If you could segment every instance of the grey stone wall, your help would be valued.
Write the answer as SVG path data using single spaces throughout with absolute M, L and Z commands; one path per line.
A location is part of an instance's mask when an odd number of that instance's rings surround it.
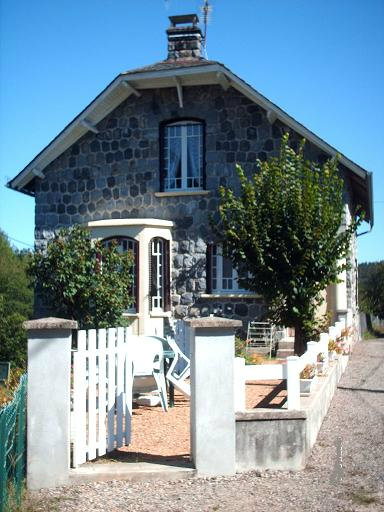
M 42 247 L 57 228 L 94 220 L 128 218 L 154 218 L 172 220 L 175 225 L 173 232 L 173 261 L 172 284 L 173 304 L 178 315 L 183 315 L 193 306 L 195 313 L 209 314 L 221 308 L 225 316 L 245 320 L 261 316 L 263 308 L 259 300 L 246 299 L 238 301 L 201 298 L 206 289 L 206 244 L 213 240 L 208 218 L 217 215 L 219 185 L 230 185 L 237 189 L 235 163 L 240 163 L 248 174 L 255 170 L 255 161 L 277 153 L 285 127 L 277 120 L 272 126 L 267 119 L 266 112 L 234 89 L 224 92 L 220 86 L 183 87 L 184 109 L 179 108 L 176 88 L 144 90 L 139 98 L 132 95 L 98 124 L 99 134 L 89 132 L 45 169 L 46 177 L 42 180 L 36 177 L 36 246 Z M 159 124 L 164 121 L 191 117 L 203 119 L 206 124 L 206 149 L 205 160 L 207 196 L 155 197 L 154 193 L 160 191 Z M 309 143 L 306 150 L 311 158 L 323 162 L 327 156 Z M 291 143 L 295 146 L 301 138 L 292 132 Z

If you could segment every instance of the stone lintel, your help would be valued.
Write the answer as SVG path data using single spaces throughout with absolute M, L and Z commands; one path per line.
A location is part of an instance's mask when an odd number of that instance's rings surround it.
M 26 321 L 23 324 L 24 329 L 29 330 L 39 330 L 62 329 L 77 329 L 78 325 L 77 321 L 73 320 L 53 317 L 49 317 L 47 318 L 43 318 L 34 320 Z
M 215 329 L 234 329 L 240 327 L 243 325 L 241 320 L 235 320 L 226 318 L 218 317 L 201 317 L 197 318 L 190 318 L 184 319 L 185 323 L 192 328 L 201 328 L 208 329 L 210 328 Z

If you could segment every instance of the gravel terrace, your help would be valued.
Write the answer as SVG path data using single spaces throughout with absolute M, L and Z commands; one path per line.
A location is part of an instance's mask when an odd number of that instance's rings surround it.
M 342 378 L 305 470 L 298 472 L 248 472 L 231 477 L 203 478 L 166 482 L 150 482 L 132 483 L 117 481 L 88 484 L 71 488 L 61 488 L 33 493 L 32 499 L 35 511 L 66 512 L 100 511 L 117 512 L 124 511 L 141 512 L 224 511 L 237 512 L 262 511 L 275 512 L 292 510 L 318 512 L 379 511 L 384 509 L 384 340 L 362 342 L 356 345 L 345 373 Z

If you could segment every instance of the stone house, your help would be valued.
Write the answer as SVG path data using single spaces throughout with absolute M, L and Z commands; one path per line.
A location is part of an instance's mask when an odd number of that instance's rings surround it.
M 136 332 L 162 334 L 165 318 L 190 314 L 208 315 L 214 313 L 245 321 L 261 318 L 264 303 L 260 297 L 239 288 L 235 270 L 221 254 L 221 248 L 215 244 L 208 217 L 217 214 L 219 185 L 237 186 L 235 163 L 239 163 L 249 173 L 255 168 L 255 160 L 277 154 L 282 134 L 289 129 L 291 143 L 296 144 L 304 136 L 307 141 L 306 151 L 311 159 L 321 163 L 337 151 L 263 96 L 222 64 L 202 58 L 202 35 L 196 15 L 170 16 L 171 26 L 167 29 L 168 59 L 149 66 L 121 73 L 51 142 L 7 185 L 12 188 L 35 197 L 35 229 L 36 247 L 41 249 L 58 228 L 80 224 L 87 226 L 95 238 L 105 240 L 116 239 L 121 250 L 132 250 L 135 255 L 135 306 L 125 314 L 132 316 Z M 368 221 L 373 222 L 371 174 L 342 155 L 339 163 L 345 184 L 346 217 L 360 204 L 366 209 Z M 340 316 L 356 309 L 355 253 L 352 247 L 351 257 L 355 267 L 343 279 L 343 283 L 328 290 L 328 307 Z

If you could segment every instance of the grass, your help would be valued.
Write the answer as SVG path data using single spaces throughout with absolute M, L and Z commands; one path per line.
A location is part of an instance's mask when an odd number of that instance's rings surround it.
M 48 498 L 46 497 L 40 498 L 28 492 L 24 486 L 22 493 L 20 503 L 17 502 L 14 490 L 11 485 L 8 494 L 8 500 L 2 512 L 59 512 L 61 502 L 66 499 L 65 496 L 52 497 Z
M 378 327 L 374 327 L 373 330 L 366 331 L 363 335 L 363 340 L 368 340 L 384 338 L 384 329 L 380 327 L 376 326 Z

